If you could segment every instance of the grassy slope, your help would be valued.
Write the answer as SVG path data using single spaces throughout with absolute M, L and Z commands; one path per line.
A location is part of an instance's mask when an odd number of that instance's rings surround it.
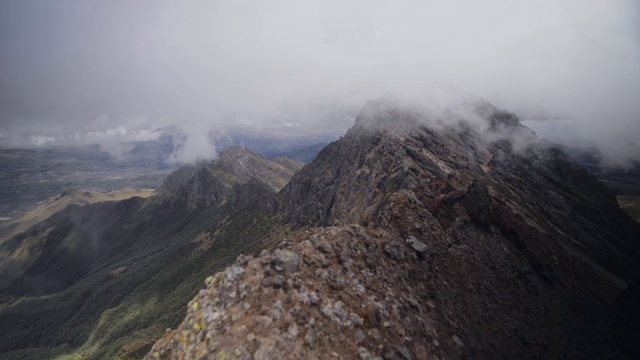
M 81 190 L 69 191 L 44 201 L 17 219 L 0 224 L 0 284 L 0 291 L 4 289 L 27 269 L 49 252 L 56 250 L 51 248 L 51 239 L 52 235 L 60 236 L 61 221 L 48 221 L 53 217 L 59 218 L 64 214 L 72 213 L 72 211 L 65 211 L 74 207 L 79 208 L 91 204 L 101 203 L 113 204 L 105 208 L 113 208 L 117 201 L 135 198 L 148 198 L 154 194 L 153 190 L 139 190 L 129 189 L 103 193 Z M 97 232 L 89 226 L 85 234 L 76 234 L 81 239 Z M 99 216 L 92 216 L 97 221 L 96 227 L 104 226 L 107 222 Z M 74 249 L 75 245 L 67 241 L 62 248 Z M 43 229 L 41 224 L 58 224 L 55 230 L 53 226 Z M 94 208 L 86 208 L 86 212 L 95 212 Z M 113 217 L 112 213 L 104 216 Z M 77 210 L 76 212 L 85 212 L 85 210 Z
M 618 203 L 622 209 L 626 212 L 634 219 L 640 223 L 640 196 L 617 196 Z
M 119 233 L 109 233 L 107 237 L 118 237 L 121 245 L 126 238 L 133 244 L 104 262 L 104 266 L 97 264 L 90 272 L 72 286 L 52 296 L 37 298 L 20 298 L 20 302 L 0 311 L 0 359 L 43 359 L 61 356 L 68 359 L 133 358 L 140 357 L 148 345 L 168 327 L 176 326 L 184 314 L 184 306 L 201 286 L 205 277 L 221 269 L 242 253 L 254 253 L 276 241 L 286 229 L 281 220 L 257 210 L 242 210 L 229 215 L 229 208 L 210 208 L 196 216 L 182 212 L 163 211 L 158 218 L 141 217 L 128 226 L 121 224 Z M 211 247 L 203 251 L 193 252 L 200 245 L 190 241 L 205 232 L 216 235 Z M 5 302 L 17 300 L 4 297 Z
M 63 210 L 71 204 L 84 205 L 107 201 L 120 201 L 134 197 L 148 198 L 154 194 L 154 190 L 150 189 L 126 189 L 122 190 L 115 190 L 107 193 L 103 193 L 94 191 L 78 190 L 63 194 L 47 199 L 31 209 L 18 218 L 14 219 L 7 218 L 3 218 L 3 222 L 0 226 L 0 229 L 4 228 L 6 229 L 10 228 L 10 232 L 4 236 L 0 237 L 0 243 L 14 235 L 24 231 L 36 224 L 47 219 L 54 214 Z

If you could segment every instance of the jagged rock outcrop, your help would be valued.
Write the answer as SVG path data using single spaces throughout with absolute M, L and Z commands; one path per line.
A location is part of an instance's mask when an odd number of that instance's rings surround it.
M 218 158 L 209 163 L 201 162 L 184 166 L 170 174 L 158 190 L 161 202 L 169 198 L 191 210 L 200 207 L 207 207 L 217 204 L 230 203 L 238 207 L 249 205 L 254 205 L 274 211 L 277 207 L 276 194 L 304 164 L 296 161 L 284 158 L 279 158 L 272 161 L 243 147 L 237 146 L 232 146 L 220 154 Z
M 520 124 L 515 116 L 483 102 L 469 105 L 461 111 L 425 112 L 383 100 L 368 103 L 347 135 L 323 149 L 314 162 L 297 172 L 279 194 L 281 205 L 294 227 L 304 229 L 284 242 L 280 249 L 255 259 L 241 258 L 236 265 L 213 277 L 190 305 L 185 322 L 157 342 L 147 358 L 323 358 L 327 357 L 404 359 L 441 358 L 619 358 L 633 354 L 639 320 L 635 307 L 640 279 L 640 226 L 620 210 L 611 194 L 592 176 Z M 308 227 L 340 225 L 336 227 L 303 230 Z

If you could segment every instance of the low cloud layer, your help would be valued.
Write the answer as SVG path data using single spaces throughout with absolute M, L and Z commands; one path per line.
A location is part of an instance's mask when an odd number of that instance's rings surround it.
M 67 1 L 4 0 L 0 4 L 0 146 L 67 144 L 114 141 L 149 136 L 159 127 L 175 124 L 186 137 L 175 156 L 176 162 L 215 155 L 210 142 L 236 123 L 258 128 L 316 131 L 348 128 L 363 103 L 388 91 L 419 93 L 425 84 L 450 83 L 528 118 L 557 118 L 573 121 L 580 137 L 601 147 L 607 158 L 617 162 L 640 158 L 640 33 L 640 4 L 634 0 L 545 0 L 524 3 L 507 0 L 397 1 L 305 1 L 283 0 L 192 1 Z

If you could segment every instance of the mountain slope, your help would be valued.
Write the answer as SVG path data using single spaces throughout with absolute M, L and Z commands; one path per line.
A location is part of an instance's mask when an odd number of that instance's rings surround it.
M 52 227 L 29 233 L 24 233 L 27 229 L 44 222 L 55 214 L 62 211 L 71 205 L 82 206 L 95 203 L 109 201 L 118 201 L 136 197 L 146 198 L 154 194 L 152 190 L 120 190 L 103 193 L 73 189 L 66 191 L 58 196 L 48 199 L 24 214 L 20 218 L 7 221 L 0 224 L 0 272 L 3 276 L 0 280 L 0 289 L 3 289 L 10 284 L 36 259 L 44 252 L 43 240 L 50 234 Z
M 232 146 L 222 153 L 219 158 L 211 164 L 204 162 L 198 164 L 185 166 L 170 174 L 158 190 L 161 199 L 191 209 L 210 206 L 217 203 L 230 203 L 235 206 L 255 205 L 256 200 L 261 206 L 266 208 L 275 209 L 275 194 L 286 184 L 293 173 L 302 167 L 302 163 L 284 158 L 277 158 L 271 161 L 242 147 Z M 245 195 L 250 194 L 250 199 Z
M 273 242 L 272 238 L 287 231 L 287 226 L 280 215 L 271 210 L 275 204 L 276 190 L 301 164 L 281 159 L 274 163 L 240 148 L 233 148 L 222 154 L 216 161 L 178 170 L 167 179 L 156 196 L 148 199 L 134 198 L 119 202 L 107 202 L 83 206 L 72 205 L 12 238 L 6 245 L 19 246 L 24 238 L 37 237 L 43 250 L 31 262 L 29 267 L 0 294 L 0 358 L 13 359 L 20 358 L 37 359 L 66 354 L 70 358 L 140 358 L 167 326 L 174 326 L 180 319 L 184 303 L 194 294 L 203 278 L 227 265 L 240 253 L 256 253 Z M 233 166 L 233 159 L 239 156 L 261 170 L 258 176 L 243 171 L 242 166 Z
M 347 134 L 321 151 L 313 162 L 300 170 L 280 193 L 281 206 L 293 226 L 302 230 L 282 243 L 282 249 L 255 259 L 240 258 L 236 265 L 213 277 L 190 304 L 184 323 L 157 342 L 147 358 L 204 358 L 207 354 L 240 358 L 321 358 L 329 354 L 346 358 L 395 358 L 402 359 L 442 357 L 521 358 L 609 358 L 632 357 L 639 322 L 637 309 L 640 256 L 638 237 L 640 226 L 621 211 L 612 195 L 583 168 L 573 164 L 548 143 L 537 139 L 515 116 L 479 100 L 450 111 L 426 111 L 384 99 L 367 104 Z

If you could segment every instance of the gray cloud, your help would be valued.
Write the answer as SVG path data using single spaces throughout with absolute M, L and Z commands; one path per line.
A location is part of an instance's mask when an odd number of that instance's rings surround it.
M 114 141 L 172 123 L 182 128 L 187 140 L 176 159 L 188 160 L 214 155 L 206 140 L 218 138 L 227 127 L 241 122 L 259 128 L 292 128 L 307 131 L 348 128 L 365 100 L 378 97 L 387 90 L 420 93 L 424 83 L 447 82 L 468 90 L 500 106 L 525 114 L 546 114 L 573 121 L 582 138 L 599 145 L 610 159 L 640 159 L 640 6 L 635 0 L 545 0 L 524 3 L 506 0 L 468 1 L 296 1 L 292 0 L 182 1 L 64 1 L 7 0 L 0 2 L 0 143 L 5 144 L 42 144 L 93 141 L 90 134 L 104 134 Z

